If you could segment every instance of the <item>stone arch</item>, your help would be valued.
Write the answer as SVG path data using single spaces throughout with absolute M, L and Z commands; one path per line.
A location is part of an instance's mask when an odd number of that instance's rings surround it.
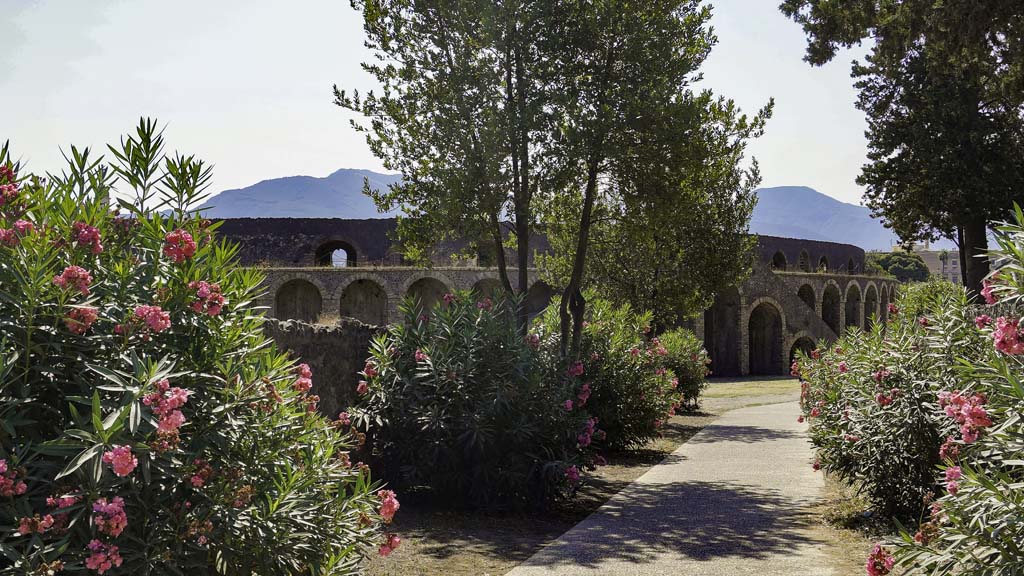
M 816 342 L 809 333 L 805 331 L 801 331 L 794 338 L 789 350 L 790 365 L 795 358 L 798 351 L 802 351 L 807 354 L 816 348 Z
M 810 258 L 808 253 L 806 250 L 802 250 L 799 257 L 798 263 L 798 267 L 800 271 L 806 272 L 810 272 Z
M 822 293 L 821 315 L 822 319 L 837 335 L 841 335 L 843 331 L 840 324 L 841 320 L 841 308 L 842 296 L 838 286 L 835 282 L 830 280 L 825 286 Z
M 773 270 L 778 270 L 785 271 L 787 268 L 787 260 L 785 254 L 781 251 L 776 251 L 772 258 L 771 262 L 771 266 Z
M 474 283 L 472 290 L 476 293 L 477 297 L 482 298 L 488 297 L 492 298 L 503 295 L 505 291 L 504 287 L 499 279 L 490 277 L 481 278 L 481 279 Z
M 555 294 L 554 288 L 542 281 L 536 281 L 531 286 L 528 291 L 524 302 L 529 318 L 533 318 L 542 313 L 548 306 L 551 302 Z
M 406 290 L 406 296 L 410 297 L 416 300 L 422 313 L 431 311 L 438 302 L 442 300 L 444 295 L 450 292 L 449 284 L 433 276 L 427 275 L 423 275 L 410 283 Z
M 874 321 L 879 316 L 878 307 L 879 299 L 877 287 L 874 282 L 869 281 L 866 286 L 864 296 L 864 308 L 862 325 L 865 329 L 869 329 Z
M 319 266 L 340 268 L 349 267 L 355 267 L 357 264 L 358 256 L 357 251 L 351 242 L 339 239 L 334 239 L 323 243 L 316 249 L 315 254 L 316 265 Z
M 823 255 L 819 259 L 818 263 L 817 270 L 823 272 L 829 272 L 829 262 L 827 257 Z
M 735 287 L 730 287 L 721 291 L 716 295 L 713 305 L 704 312 L 704 345 L 712 361 L 710 368 L 714 375 L 725 376 L 735 376 L 741 373 L 740 359 L 741 337 L 740 323 L 741 299 L 740 291 Z
M 797 294 L 800 299 L 812 310 L 816 309 L 817 298 L 813 287 L 810 283 L 801 284 Z
M 388 299 L 386 290 L 381 283 L 369 278 L 359 278 L 351 281 L 342 289 L 339 304 L 339 314 L 344 317 L 354 318 L 365 323 L 378 326 L 386 324 L 388 319 Z
M 845 319 L 846 326 L 855 326 L 860 327 L 861 317 L 861 307 L 862 295 L 860 285 L 855 281 L 851 281 L 848 285 L 846 290 Z
M 321 289 L 307 279 L 299 278 L 293 278 L 283 283 L 275 292 L 274 314 L 276 318 L 283 320 L 293 319 L 311 323 L 316 322 L 321 314 L 323 301 Z
M 785 375 L 784 355 L 784 339 L 785 321 L 783 309 L 770 298 L 764 297 L 754 301 L 747 321 L 748 333 L 748 366 L 750 375 Z
M 890 302 L 890 288 L 887 284 L 883 284 L 880 291 L 879 317 L 882 322 L 887 322 L 888 318 L 888 306 Z

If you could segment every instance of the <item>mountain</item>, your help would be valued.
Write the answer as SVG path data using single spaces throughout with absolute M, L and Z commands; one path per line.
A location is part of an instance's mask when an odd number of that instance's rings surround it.
M 372 199 L 362 194 L 364 178 L 369 180 L 371 188 L 381 190 L 401 179 L 399 174 L 382 174 L 367 170 L 353 169 L 341 169 L 326 177 L 296 176 L 265 180 L 244 188 L 224 191 L 209 199 L 199 207 L 207 217 L 221 218 L 244 217 L 287 217 L 302 218 L 309 217 L 328 218 L 332 217 L 354 219 L 385 218 L 396 216 L 397 212 L 379 213 Z
M 798 186 L 784 186 L 758 189 L 758 203 L 751 218 L 750 230 L 758 234 L 853 244 L 867 250 L 889 251 L 899 239 L 892 231 L 884 227 L 880 221 L 871 217 L 869 208 L 842 202 L 808 187 Z M 945 241 L 931 245 L 933 249 L 954 248 L 952 242 Z

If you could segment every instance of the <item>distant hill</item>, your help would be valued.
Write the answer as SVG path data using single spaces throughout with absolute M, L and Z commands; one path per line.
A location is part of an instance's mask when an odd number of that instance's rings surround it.
M 201 206 L 208 216 L 217 218 L 250 217 L 338 218 L 361 219 L 395 217 L 398 212 L 378 213 L 372 200 L 362 193 L 364 178 L 368 178 L 372 188 L 382 189 L 400 180 L 400 175 L 379 173 L 361 169 L 341 169 L 326 177 L 296 176 L 266 180 L 244 188 L 227 190 L 211 198 Z M 797 186 L 758 189 L 759 202 L 753 213 L 750 230 L 758 234 L 854 244 L 867 250 L 889 250 L 897 240 L 896 235 L 870 216 L 869 208 L 841 202 L 809 187 Z M 952 242 L 943 242 L 934 248 L 953 248 Z
M 198 208 L 205 210 L 205 216 L 219 218 L 248 217 L 338 218 L 361 219 L 394 217 L 398 212 L 379 213 L 372 199 L 362 194 L 364 178 L 368 178 L 372 189 L 383 189 L 400 180 L 400 175 L 382 174 L 367 170 L 351 169 L 341 169 L 326 177 L 296 176 L 265 180 L 244 188 L 224 191 L 209 199 Z
M 899 238 L 878 220 L 872 218 L 868 208 L 842 202 L 808 187 L 798 186 L 771 187 L 757 190 L 759 200 L 753 214 L 750 227 L 751 231 L 758 234 L 853 244 L 867 250 L 889 251 Z M 951 242 L 945 241 L 931 246 L 937 249 L 954 247 Z

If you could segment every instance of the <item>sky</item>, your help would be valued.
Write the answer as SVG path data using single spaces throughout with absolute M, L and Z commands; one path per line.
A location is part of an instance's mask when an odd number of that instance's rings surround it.
M 211 192 L 241 187 L 266 179 L 294 175 L 324 176 L 340 168 L 382 169 L 361 135 L 350 127 L 351 114 L 333 104 L 332 85 L 365 90 L 374 85 L 359 63 L 368 59 L 360 19 L 347 0 L 174 0 L 0 0 L 0 105 L 0 140 L 10 140 L 13 152 L 35 172 L 58 171 L 62 168 L 61 148 L 72 144 L 100 148 L 134 128 L 141 116 L 156 117 L 164 126 L 169 148 L 197 156 L 215 165 Z M 855 108 L 848 52 L 824 67 L 814 68 L 802 61 L 806 41 L 800 28 L 777 11 L 778 0 L 712 0 L 718 45 L 705 65 L 703 86 L 732 99 L 745 111 L 753 113 L 774 96 L 777 106 L 763 136 L 748 148 L 760 163 L 764 186 L 806 185 L 845 202 L 859 203 L 863 191 L 853 182 L 865 159 L 864 116 Z

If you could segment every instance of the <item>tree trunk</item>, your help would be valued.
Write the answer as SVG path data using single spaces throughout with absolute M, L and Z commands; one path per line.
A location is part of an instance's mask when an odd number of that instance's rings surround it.
M 972 217 L 965 220 L 962 228 L 963 243 L 962 247 L 963 253 L 961 260 L 965 269 L 964 284 L 973 300 L 978 300 L 982 286 L 982 282 L 990 272 L 989 261 L 986 253 L 988 248 L 987 237 L 987 223 L 985 219 L 980 217 Z
M 586 302 L 581 291 L 589 239 L 592 212 L 597 190 L 597 181 L 599 170 L 599 161 L 596 154 L 592 154 L 588 162 L 588 173 L 576 250 L 574 256 L 572 272 L 561 301 L 560 306 L 561 352 L 564 359 L 575 357 L 579 351 L 583 319 Z

